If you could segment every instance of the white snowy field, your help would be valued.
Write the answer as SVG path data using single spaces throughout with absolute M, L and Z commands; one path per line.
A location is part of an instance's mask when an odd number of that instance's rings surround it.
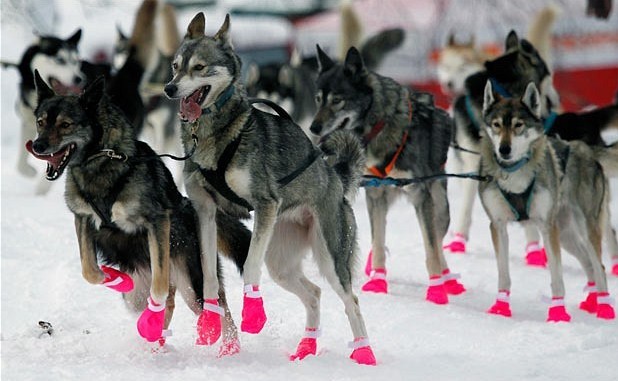
M 352 337 L 342 304 L 308 259 L 305 267 L 310 279 L 322 287 L 322 336 L 318 341 L 319 356 L 292 363 L 286 357 L 295 349 L 304 327 L 304 309 L 296 297 L 277 286 L 264 271 L 262 287 L 268 322 L 260 335 L 241 334 L 241 354 L 217 359 L 218 347 L 195 347 L 195 318 L 179 297 L 172 325 L 174 335 L 169 339 L 166 352 L 153 353 L 135 331 L 136 316 L 126 310 L 119 294 L 103 287 L 93 286 L 81 278 L 78 248 L 71 214 L 63 200 L 64 179 L 60 179 L 46 196 L 34 196 L 34 190 L 46 164 L 30 161 L 41 171 L 36 181 L 19 176 L 14 165 L 18 150 L 24 149 L 19 136 L 19 121 L 14 111 L 18 82 L 16 71 L 4 68 L 0 71 L 1 131 L 1 374 L 2 380 L 203 380 L 406 380 L 615 380 L 618 374 L 618 321 L 602 321 L 576 308 L 584 296 L 585 275 L 571 255 L 564 255 L 567 310 L 573 315 L 570 323 L 546 324 L 547 305 L 540 300 L 550 293 L 548 271 L 525 266 L 523 258 L 524 243 L 523 232 L 517 225 L 511 228 L 512 319 L 490 315 L 484 312 L 493 303 L 497 289 L 497 272 L 486 217 L 477 199 L 467 255 L 446 254 L 451 270 L 461 274 L 467 293 L 451 297 L 448 306 L 438 306 L 424 301 L 427 279 L 421 235 L 412 207 L 402 200 L 394 206 L 388 218 L 387 244 L 391 252 L 387 259 L 389 295 L 362 294 L 359 290 L 365 279 L 360 266 L 370 246 L 369 224 L 362 190 L 354 206 L 358 222 L 360 257 L 355 287 L 379 366 L 358 366 L 349 359 L 347 344 Z M 17 30 L 2 23 L 2 59 L 18 57 L 24 47 L 28 30 Z M 236 324 L 240 324 L 242 281 L 228 261 L 225 268 L 228 297 Z M 612 223 L 618 227 L 618 181 L 612 180 Z M 452 216 L 456 216 L 460 202 L 456 181 L 449 188 Z M 53 336 L 40 335 L 39 320 L 49 321 L 54 327 Z M 618 291 L 618 278 L 608 274 L 610 292 Z M 609 267 L 609 256 L 604 252 L 603 262 Z M 94 34 L 96 29 L 84 29 L 85 34 Z M 66 26 L 64 34 L 75 30 Z

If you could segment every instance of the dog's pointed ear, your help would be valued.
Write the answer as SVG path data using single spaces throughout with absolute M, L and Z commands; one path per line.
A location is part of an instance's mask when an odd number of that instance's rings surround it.
M 485 115 L 487 111 L 496 101 L 496 97 L 494 96 L 492 84 L 490 80 L 488 80 L 485 87 L 484 91 L 483 104 L 483 110 L 482 108 L 483 115 Z
M 354 78 L 365 76 L 367 74 L 367 70 L 365 66 L 361 55 L 359 51 L 355 47 L 351 47 L 347 52 L 344 64 L 344 74 Z
M 187 28 L 187 32 L 184 39 L 195 39 L 203 37 L 205 34 L 205 17 L 203 12 L 199 12 L 192 20 Z
M 118 40 L 122 41 L 127 40 L 128 40 L 128 38 L 123 32 L 119 24 L 117 22 L 116 27 L 116 29 L 118 37 Z
M 81 34 L 82 32 L 80 27 L 71 37 L 69 37 L 66 41 L 69 45 L 76 48 L 81 38 Z
M 450 47 L 455 46 L 456 44 L 455 36 L 454 32 L 450 31 L 447 40 L 447 46 Z
M 104 95 L 105 89 L 105 81 L 103 75 L 99 76 L 91 83 L 86 87 L 79 99 L 83 106 L 88 110 L 95 110 L 97 105 L 98 105 Z
M 516 32 L 512 29 L 507 36 L 506 40 L 505 41 L 505 51 L 513 50 L 514 49 L 518 49 L 519 45 L 519 39 Z
M 224 21 L 222 25 L 214 37 L 222 46 L 227 47 L 233 47 L 232 45 L 230 33 L 230 19 L 229 14 L 226 14 L 225 20 Z
M 37 93 L 38 105 L 44 100 L 52 97 L 55 95 L 54 91 L 50 88 L 42 78 L 39 73 L 39 71 L 35 69 L 34 74 L 35 85 Z
M 317 55 L 318 69 L 319 72 L 323 72 L 327 71 L 334 66 L 334 63 L 330 57 L 323 51 L 319 45 L 320 44 L 316 44 Z
M 534 82 L 530 82 L 527 86 L 523 96 L 521 99 L 522 103 L 529 109 L 536 118 L 541 119 L 541 108 L 540 95 L 536 86 Z

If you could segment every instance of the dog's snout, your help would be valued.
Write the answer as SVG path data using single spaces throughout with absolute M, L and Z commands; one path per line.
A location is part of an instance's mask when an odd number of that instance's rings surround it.
M 170 83 L 166 85 L 164 89 L 165 94 L 169 97 L 173 97 L 176 93 L 178 89 L 176 85 L 171 83 Z
M 32 149 L 34 152 L 39 154 L 45 152 L 48 147 L 48 143 L 42 139 L 36 139 L 32 144 Z
M 506 144 L 501 144 L 499 147 L 499 152 L 503 157 L 507 157 L 510 155 L 511 151 L 511 146 Z
M 73 79 L 73 83 L 74 85 L 78 85 L 82 83 L 82 78 L 78 76 L 75 76 Z
M 310 130 L 313 134 L 318 135 L 321 133 L 322 129 L 322 124 L 317 122 L 313 122 L 310 127 Z

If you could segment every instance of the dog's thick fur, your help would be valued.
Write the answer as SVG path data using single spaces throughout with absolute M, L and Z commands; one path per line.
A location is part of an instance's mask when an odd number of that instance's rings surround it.
M 165 303 L 166 308 L 164 329 L 168 328 L 174 309 L 174 294 L 178 290 L 190 309 L 197 314 L 201 314 L 204 297 L 204 272 L 220 272 L 216 260 L 209 270 L 201 254 L 198 227 L 198 216 L 190 201 L 179 193 L 168 170 L 148 145 L 135 139 L 132 126 L 118 108 L 113 105 L 104 91 L 103 79 L 99 79 L 87 87 L 81 96 L 58 96 L 41 79 L 37 71 L 38 105 L 35 112 L 38 136 L 28 147 L 33 155 L 48 162 L 47 180 L 56 180 L 67 171 L 65 198 L 68 208 L 74 213 L 83 277 L 92 284 L 100 284 L 105 278 L 97 263 L 118 267 L 134 279 L 135 289 L 124 296 L 131 310 L 140 311 L 146 307 L 149 294 L 156 303 Z M 241 222 L 227 215 L 217 214 L 218 229 L 217 239 L 222 253 L 232 258 L 240 270 L 245 260 L 251 235 Z M 217 290 L 220 305 L 226 310 L 223 322 L 225 341 L 237 337 L 237 331 L 227 306 L 221 273 Z M 108 150 L 110 155 L 100 153 Z
M 540 230 L 546 248 L 551 279 L 552 298 L 563 298 L 565 293 L 560 256 L 561 244 L 580 261 L 590 282 L 595 282 L 599 292 L 607 292 L 607 281 L 601 259 L 601 242 L 606 220 L 609 216 L 608 202 L 609 196 L 608 183 L 601 167 L 595 159 L 591 149 L 583 142 L 566 142 L 545 136 L 541 117 L 541 96 L 533 83 L 529 84 L 521 98 L 502 98 L 492 90 L 492 84 L 488 82 L 484 91 L 483 122 L 481 145 L 481 174 L 492 177 L 491 181 L 479 183 L 479 194 L 483 205 L 491 221 L 491 232 L 498 263 L 498 290 L 510 292 L 511 284 L 508 268 L 508 246 L 507 223 L 515 221 L 533 224 Z
M 216 252 L 214 215 L 218 209 L 234 215 L 248 216 L 248 208 L 255 208 L 253 235 L 243 275 L 245 285 L 260 285 L 262 265 L 265 261 L 271 277 L 281 286 L 299 297 L 307 310 L 307 327 L 317 328 L 320 324 L 319 303 L 321 289 L 306 278 L 302 270 L 303 250 L 310 247 L 321 272 L 342 300 L 355 338 L 367 336 L 358 301 L 352 290 L 352 268 L 357 251 L 355 218 L 346 195 L 354 194 L 362 165 L 362 155 L 351 156 L 340 150 L 334 150 L 335 162 L 331 167 L 321 158 L 316 156 L 316 148 L 300 128 L 289 119 L 252 108 L 240 80 L 240 61 L 231 45 L 229 15 L 214 37 L 206 36 L 204 14 L 199 12 L 189 24 L 186 35 L 174 59 L 174 77 L 166 87 L 166 93 L 172 98 L 181 98 L 181 114 L 196 121 L 182 124 L 183 143 L 187 152 L 195 148 L 195 152 L 185 164 L 185 187 L 200 216 L 200 234 L 205 254 L 214 263 Z M 216 273 L 210 272 L 211 283 L 206 283 L 205 297 L 217 297 Z M 359 153 L 360 147 L 352 136 L 344 137 Z M 221 94 L 229 94 L 223 103 Z
M 466 94 L 457 98 L 454 104 L 455 131 L 454 136 L 454 145 L 473 152 L 467 152 L 457 148 L 453 152 L 453 158 L 459 170 L 465 172 L 477 172 L 479 164 L 480 132 L 484 84 L 491 78 L 498 83 L 513 97 L 521 96 L 529 82 L 534 82 L 541 95 L 541 111 L 543 118 L 548 118 L 559 103 L 557 94 L 553 88 L 550 72 L 534 46 L 524 39 L 519 39 L 513 30 L 506 39 L 506 52 L 501 56 L 485 63 L 485 70 L 469 77 L 466 81 Z M 618 125 L 616 121 L 616 106 L 610 106 L 591 113 L 580 113 L 577 117 L 570 113 L 558 114 L 547 133 L 552 136 L 559 136 L 568 140 L 581 140 L 591 144 L 602 144 L 601 131 Z M 463 180 L 462 185 L 462 207 L 459 211 L 453 227 L 453 232 L 463 235 L 467 240 L 471 223 L 472 209 L 477 191 L 477 181 Z M 595 156 L 606 165 L 610 175 L 616 166 L 618 147 L 605 148 L 600 146 L 595 151 Z M 539 242 L 537 230 L 529 227 L 525 229 L 527 242 Z M 588 124 L 578 123 L 585 120 Z
M 320 65 L 316 99 L 319 108 L 310 129 L 312 133 L 323 139 L 333 132 L 341 129 L 353 131 L 364 143 L 367 160 L 367 168 L 375 166 L 382 167 L 390 162 L 400 147 L 401 151 L 394 164 L 392 172 L 383 174 L 396 178 L 411 178 L 444 173 L 443 168 L 446 159 L 452 126 L 452 121 L 445 111 L 434 107 L 430 94 L 414 93 L 389 78 L 377 74 L 367 69 L 358 50 L 350 48 L 343 64 L 334 62 L 318 47 L 318 57 Z M 446 181 L 439 180 L 410 185 L 401 188 L 387 187 L 366 187 L 367 205 L 371 222 L 373 263 L 373 269 L 385 269 L 385 235 L 387 211 L 399 194 L 405 195 L 415 208 L 425 244 L 427 269 L 430 276 L 439 276 L 448 268 L 442 250 L 441 243 L 449 224 L 449 208 L 446 191 Z M 365 174 L 373 174 L 367 170 Z

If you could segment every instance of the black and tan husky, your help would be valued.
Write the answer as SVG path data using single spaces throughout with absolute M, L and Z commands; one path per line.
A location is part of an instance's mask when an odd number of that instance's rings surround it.
M 204 273 L 220 271 L 217 263 L 214 268 L 207 267 L 201 252 L 198 230 L 198 216 L 190 201 L 179 193 L 167 168 L 147 144 L 136 140 L 130 123 L 104 92 L 104 82 L 101 78 L 88 86 L 81 96 L 60 96 L 55 94 L 35 71 L 38 99 L 35 115 L 38 134 L 36 140 L 27 142 L 27 148 L 36 158 L 47 161 L 47 180 L 55 180 L 67 171 L 65 197 L 67 205 L 74 214 L 83 276 L 91 284 L 102 284 L 123 293 L 124 299 L 130 309 L 142 312 L 137 324 L 139 334 L 149 341 L 160 341 L 169 325 L 174 308 L 174 294 L 178 290 L 191 310 L 198 315 L 198 344 L 213 344 L 221 334 L 221 319 L 223 323 L 224 336 L 221 354 L 233 353 L 239 350 L 236 327 L 228 310 L 222 280 L 218 288 L 219 307 L 216 300 L 204 299 Z M 224 255 L 231 258 L 240 269 L 244 263 L 249 245 L 250 233 L 241 222 L 229 216 L 217 214 L 218 245 Z

